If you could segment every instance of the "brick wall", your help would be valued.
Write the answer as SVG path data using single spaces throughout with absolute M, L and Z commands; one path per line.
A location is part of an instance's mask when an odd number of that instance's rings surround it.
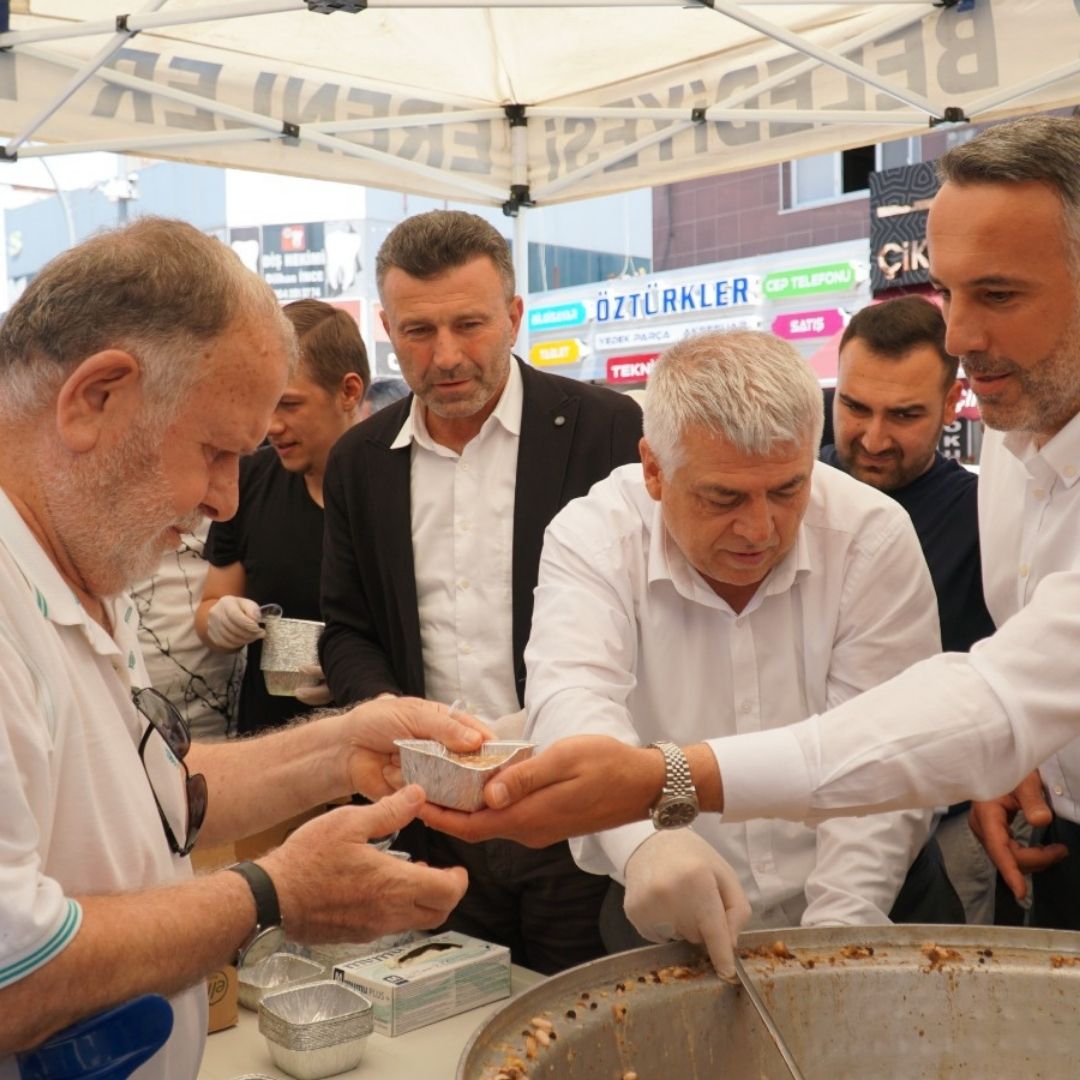
M 786 212 L 780 210 L 780 166 L 773 166 L 657 187 L 653 192 L 654 270 L 673 269 L 866 237 L 869 233 L 869 204 L 867 194 L 825 206 Z

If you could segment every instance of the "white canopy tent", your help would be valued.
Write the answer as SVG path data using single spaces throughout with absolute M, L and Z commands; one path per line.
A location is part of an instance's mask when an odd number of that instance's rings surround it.
M 768 0 L 154 0 L 130 14 L 115 0 L 0 0 L 0 26 L 10 5 L 10 27 L 0 38 L 0 155 L 30 157 L 103 150 L 339 180 L 498 206 L 515 215 L 519 208 L 731 171 L 925 132 L 931 124 L 981 121 L 1080 101 L 1080 3 L 1073 0 L 971 0 L 809 3 Z M 517 242 L 519 267 L 527 245 Z

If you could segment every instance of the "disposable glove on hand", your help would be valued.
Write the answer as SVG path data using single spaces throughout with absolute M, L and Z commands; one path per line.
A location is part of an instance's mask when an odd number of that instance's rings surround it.
M 308 686 L 300 686 L 294 692 L 294 696 L 302 703 L 309 706 L 325 706 L 332 702 L 333 697 L 326 681 L 325 674 L 318 664 L 301 665 L 299 669 L 300 673 L 310 678 L 319 680 L 317 684 Z
M 242 597 L 228 595 L 222 597 L 210 608 L 207 618 L 207 635 L 211 643 L 223 650 L 234 651 L 255 640 L 266 636 L 259 622 L 260 610 L 255 601 Z
M 688 828 L 656 832 L 635 850 L 626 865 L 624 910 L 629 920 L 643 937 L 655 943 L 680 938 L 705 946 L 719 975 L 734 979 L 734 942 L 752 913 L 736 872 L 709 843 Z

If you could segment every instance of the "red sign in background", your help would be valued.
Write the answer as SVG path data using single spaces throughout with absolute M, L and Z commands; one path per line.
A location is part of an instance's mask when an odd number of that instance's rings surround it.
M 646 381 L 651 370 L 653 363 L 660 354 L 656 352 L 611 357 L 606 360 L 606 379 L 609 384 L 617 384 L 641 382 Z

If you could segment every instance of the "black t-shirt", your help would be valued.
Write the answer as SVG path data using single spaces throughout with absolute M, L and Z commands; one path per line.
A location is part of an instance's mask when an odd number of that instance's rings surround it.
M 259 604 L 274 603 L 281 605 L 285 617 L 321 621 L 319 594 L 323 535 L 323 510 L 312 500 L 302 476 L 283 469 L 273 449 L 265 448 L 240 461 L 238 513 L 230 521 L 212 523 L 204 553 L 211 564 L 220 567 L 242 563 L 246 577 L 245 595 Z M 295 698 L 269 695 L 260 668 L 261 640 L 248 645 L 247 664 L 239 700 L 237 729 L 242 734 L 282 725 L 293 718 L 311 710 Z
M 995 628 L 983 597 L 977 511 L 977 476 L 955 461 L 937 453 L 930 469 L 903 488 L 886 492 L 908 511 L 929 567 L 938 602 L 943 651 L 965 652 L 977 641 L 993 633 Z M 822 462 L 841 468 L 834 445 L 825 445 L 820 454 Z

